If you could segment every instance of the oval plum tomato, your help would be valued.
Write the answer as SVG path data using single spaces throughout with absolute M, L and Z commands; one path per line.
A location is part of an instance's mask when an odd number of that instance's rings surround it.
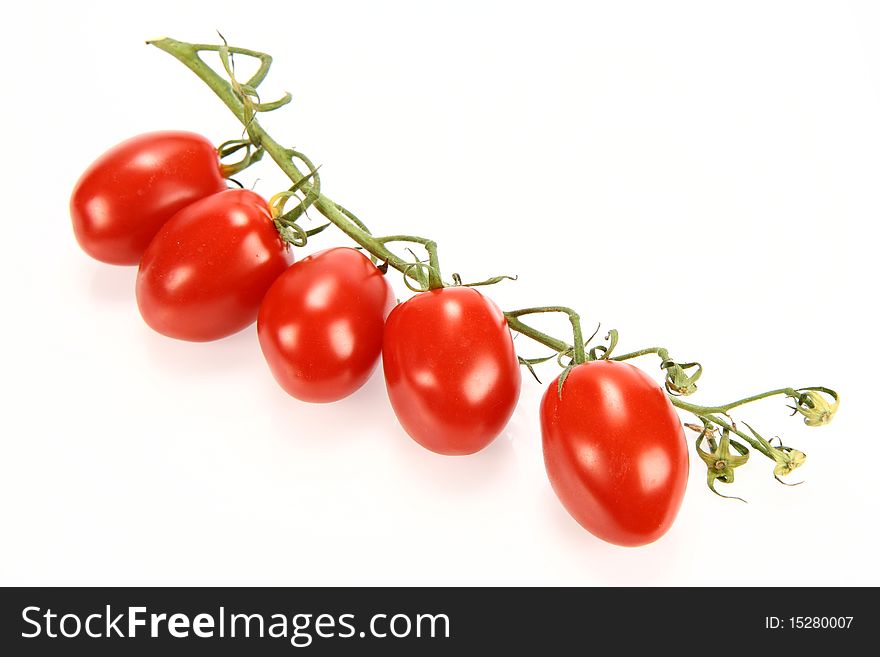
M 683 429 L 675 410 L 660 387 L 642 371 L 626 363 L 602 360 L 574 366 L 564 383 L 561 398 L 558 392 L 558 379 L 549 386 L 543 397 L 540 413 L 545 467 L 554 491 L 570 514 L 588 531 L 609 542 L 625 546 L 637 546 L 655 541 L 667 531 L 675 519 L 685 491 L 688 474 L 688 455 Z
M 392 406 L 399 421 L 410 436 L 427 449 L 446 455 L 462 455 L 477 452 L 489 444 L 505 427 L 518 400 L 521 384 L 519 365 L 505 317 L 494 303 L 474 289 L 466 287 L 450 287 L 420 293 L 395 308 L 386 323 L 383 345 L 383 362 L 386 385 Z
M 311 402 L 329 402 L 344 398 L 362 386 L 374 370 L 381 352 L 384 321 L 396 302 L 391 288 L 383 274 L 364 254 L 352 248 L 341 247 L 318 252 L 294 264 L 277 279 L 266 294 L 260 307 L 257 328 L 262 351 L 276 380 L 292 397 Z
M 215 147 L 202 136 L 187 132 L 169 131 L 143 134 L 121 143 L 100 156 L 84 173 L 75 186 L 70 203 L 70 209 L 75 237 L 84 251 L 94 258 L 110 264 L 136 265 L 152 238 L 170 217 L 192 202 L 226 189 L 226 182 L 221 174 L 220 161 Z
M 284 271 L 292 260 L 288 246 L 279 238 L 266 201 L 254 192 L 242 189 L 231 189 L 207 197 L 188 206 L 176 214 L 161 228 L 143 255 L 137 276 L 136 291 L 138 307 L 147 324 L 164 335 L 189 341 L 207 341 L 221 338 L 236 332 L 250 324 L 256 319 L 260 303 L 268 288 Z

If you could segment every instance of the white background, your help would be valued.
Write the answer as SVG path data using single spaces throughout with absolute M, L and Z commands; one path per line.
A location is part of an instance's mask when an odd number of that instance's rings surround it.
M 339 584 L 778 585 L 877 584 L 877 440 L 876 225 L 880 212 L 880 5 L 868 2 L 463 3 L 217 2 L 198 4 L 153 1 L 134 10 L 125 3 L 24 3 L 2 29 L 6 62 L 2 105 L 2 376 L 0 380 L 0 584 L 334 585 Z M 290 89 L 294 103 L 264 120 L 272 134 L 321 162 L 325 192 L 355 210 L 375 231 L 423 233 L 438 239 L 445 268 L 472 280 L 506 272 L 521 277 L 489 291 L 504 308 L 556 303 L 578 306 L 588 326 L 620 329 L 622 350 L 664 344 L 677 359 L 699 359 L 706 369 L 696 401 L 719 402 L 778 386 L 828 385 L 842 391 L 842 410 L 829 428 L 808 429 L 776 399 L 736 414 L 810 456 L 791 489 L 774 482 L 771 463 L 756 453 L 725 492 L 748 498 L 748 504 L 716 498 L 705 488 L 705 468 L 694 456 L 686 499 L 675 526 L 661 541 L 638 550 L 613 547 L 584 532 L 558 504 L 543 472 L 537 406 L 543 387 L 526 378 L 520 404 L 506 432 L 484 452 L 468 458 L 442 458 L 418 447 L 397 425 L 378 375 L 353 397 L 329 407 L 291 400 L 271 379 L 252 328 L 221 342 L 189 345 L 153 334 L 139 318 L 133 296 L 135 270 L 94 263 L 74 243 L 67 208 L 70 190 L 83 167 L 107 147 L 138 132 L 173 128 L 197 130 L 218 143 L 241 133 L 227 109 L 184 66 L 142 42 L 151 36 L 215 42 L 217 28 L 234 44 L 269 51 L 276 59 L 262 97 Z M 268 162 L 241 178 L 268 196 L 284 184 Z M 308 248 L 347 243 L 340 233 L 327 231 Z M 524 354 L 545 352 L 520 338 Z

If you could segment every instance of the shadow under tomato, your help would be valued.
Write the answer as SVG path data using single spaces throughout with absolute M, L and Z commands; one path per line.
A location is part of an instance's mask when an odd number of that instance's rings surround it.
M 395 420 L 387 400 L 381 370 L 381 363 L 362 387 L 344 399 L 327 403 L 312 403 L 299 400 L 287 394 L 274 379 L 261 353 L 257 355 L 258 371 L 254 387 L 280 431 L 287 439 L 301 442 L 308 446 L 325 445 L 330 442 L 343 444 L 362 440 Z
M 115 305 L 128 304 L 135 305 L 135 281 L 137 274 L 137 267 L 114 266 L 92 261 L 82 261 L 77 264 L 78 275 L 82 277 L 86 282 L 84 286 L 92 297 L 104 303 Z M 79 260 L 84 260 L 86 256 L 82 256 Z
M 581 556 L 584 573 L 594 585 L 629 586 L 660 585 L 669 584 L 667 573 L 680 571 L 680 560 L 687 557 L 688 551 L 683 542 L 682 533 L 673 525 L 669 532 L 653 543 L 637 547 L 622 547 L 608 543 L 594 536 L 578 524 L 566 511 L 547 482 L 546 487 L 535 503 L 535 513 L 542 530 L 562 552 L 573 553 L 558 561 L 568 568 L 562 575 L 571 577 L 572 555 L 577 562 L 577 554 Z M 548 569 L 553 571 L 553 560 L 548 562 Z
M 200 380 L 209 379 L 232 372 L 241 373 L 254 368 L 254 363 L 258 363 L 262 358 L 253 325 L 225 338 L 209 342 L 190 342 L 167 337 L 152 330 L 142 322 L 142 341 L 151 361 L 161 369 L 183 378 Z M 247 386 L 247 376 L 243 376 L 230 385 Z M 137 313 L 136 307 L 133 312 Z
M 438 490 L 452 497 L 466 497 L 478 490 L 497 485 L 515 465 L 515 456 L 512 444 L 512 435 L 507 429 L 485 448 L 477 453 L 463 456 L 449 456 L 438 454 L 426 449 L 413 440 L 398 423 L 392 412 L 384 436 L 388 443 L 395 466 L 413 480 L 410 485 Z
M 510 435 L 506 430 L 485 449 L 473 455 L 453 457 L 436 454 L 422 447 L 406 434 L 397 421 L 387 396 L 381 362 L 365 385 L 349 397 L 332 403 L 320 404 L 303 402 L 286 394 L 275 381 L 261 357 L 264 373 L 253 386 L 264 399 L 267 409 L 281 433 L 307 451 L 343 448 L 355 450 L 369 449 L 372 467 L 388 467 L 391 472 L 402 473 L 413 479 L 412 486 L 438 488 L 454 495 L 463 494 L 492 484 L 513 465 L 514 457 Z M 378 454 L 385 454 L 385 466 L 373 458 Z

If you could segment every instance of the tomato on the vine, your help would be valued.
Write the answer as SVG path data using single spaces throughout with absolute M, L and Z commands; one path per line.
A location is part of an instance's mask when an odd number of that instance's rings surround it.
M 554 491 L 570 514 L 588 531 L 609 542 L 626 546 L 637 546 L 655 541 L 669 529 L 677 514 L 685 491 L 688 473 L 688 453 L 682 426 L 674 408 L 661 388 L 642 371 L 626 363 L 601 360 L 573 366 L 564 382 L 560 398 L 557 380 L 550 384 L 543 397 L 540 413 L 545 467 Z
M 75 237 L 84 251 L 98 260 L 112 264 L 129 265 L 137 264 L 151 240 L 165 222 L 178 211 L 195 201 L 226 189 L 218 154 L 214 146 L 202 136 L 190 132 L 169 131 L 148 133 L 124 141 L 101 155 L 84 173 L 75 186 L 70 202 L 70 209 Z
M 256 319 L 260 303 L 271 284 L 282 274 L 292 261 L 290 250 L 277 233 L 267 202 L 254 192 L 242 189 L 231 189 L 207 197 L 188 206 L 173 216 L 159 231 L 146 250 L 140 264 L 136 285 L 137 304 L 144 319 L 154 330 L 171 337 L 193 341 L 207 341 L 221 338 L 241 330 Z
M 384 275 L 365 255 L 353 248 L 341 247 L 318 252 L 294 264 L 276 280 L 267 293 L 260 307 L 257 327 L 260 344 L 271 371 L 278 382 L 289 394 L 304 401 L 329 402 L 344 398 L 362 386 L 374 370 L 381 352 L 384 321 L 396 302 L 393 292 Z
M 519 365 L 505 317 L 494 303 L 474 289 L 466 287 L 449 287 L 420 293 L 395 308 L 386 323 L 382 354 L 386 384 L 391 404 L 400 423 L 410 436 L 429 450 L 448 455 L 471 454 L 484 448 L 504 429 L 518 400 L 521 384 Z

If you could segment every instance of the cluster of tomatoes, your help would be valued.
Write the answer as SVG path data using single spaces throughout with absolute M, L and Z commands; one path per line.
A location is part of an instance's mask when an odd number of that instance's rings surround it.
M 272 374 L 287 393 L 308 402 L 332 402 L 348 396 L 364 384 L 382 356 L 387 391 L 396 416 L 408 434 L 427 449 L 446 455 L 467 455 L 483 449 L 503 431 L 518 401 L 521 384 L 519 364 L 505 316 L 491 300 L 472 288 L 459 286 L 424 291 L 398 304 L 383 272 L 359 250 L 343 247 L 322 251 L 294 263 L 289 245 L 281 239 L 268 202 L 250 190 L 228 188 L 216 147 L 198 134 L 165 131 L 135 137 L 111 149 L 91 165 L 77 183 L 70 203 L 75 236 L 86 253 L 106 263 L 138 266 L 136 293 L 138 307 L 146 323 L 161 334 L 182 340 L 206 341 L 224 338 L 256 322 L 259 341 Z M 679 508 L 687 478 L 688 463 L 681 423 L 663 392 L 653 380 L 631 365 L 605 360 L 575 366 L 564 381 L 564 395 L 553 381 L 542 401 L 541 418 L 546 468 L 554 489 L 566 508 L 584 527 L 603 539 L 626 546 L 654 541 L 669 528 Z

